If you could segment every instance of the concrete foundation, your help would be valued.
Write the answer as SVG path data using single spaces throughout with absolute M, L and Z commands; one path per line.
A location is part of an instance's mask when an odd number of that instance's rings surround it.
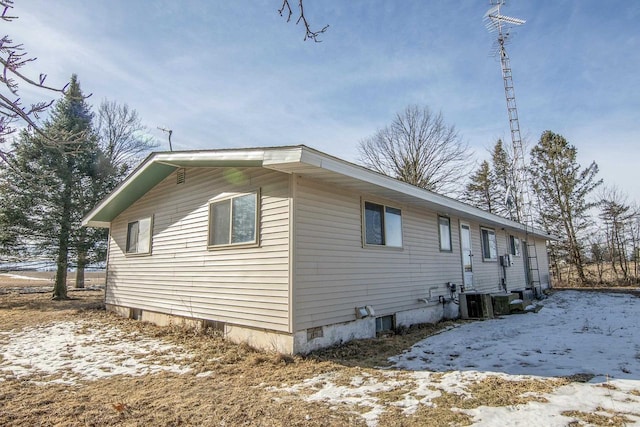
M 258 349 L 289 354 L 296 353 L 305 354 L 315 350 L 357 339 L 372 338 L 376 336 L 376 317 L 366 317 L 354 321 L 331 325 L 327 325 L 309 330 L 301 330 L 291 334 L 263 329 L 247 327 L 220 322 L 214 322 L 216 328 L 220 330 L 225 338 L 236 343 L 246 343 Z M 457 318 L 459 314 L 458 305 L 447 301 L 444 305 L 440 303 L 431 303 L 426 307 L 394 313 L 396 326 L 404 326 L 408 327 L 415 324 L 430 323 L 435 323 L 443 319 Z M 123 317 L 133 318 L 163 326 L 176 325 L 189 328 L 202 328 L 208 321 L 138 309 L 110 304 L 106 304 L 106 309 Z
M 396 322 L 396 326 L 404 326 L 408 327 L 415 324 L 432 323 L 436 323 L 444 319 L 453 319 L 459 317 L 459 309 L 458 305 L 450 301 L 443 304 L 438 302 L 430 303 L 425 307 L 423 308 L 408 310 L 396 313 L 395 318 Z
M 375 317 L 368 317 L 351 322 L 322 326 L 322 337 L 317 337 L 307 341 L 307 330 L 297 331 L 294 336 L 294 352 L 304 354 L 311 352 L 311 351 L 357 339 L 371 338 L 376 336 Z

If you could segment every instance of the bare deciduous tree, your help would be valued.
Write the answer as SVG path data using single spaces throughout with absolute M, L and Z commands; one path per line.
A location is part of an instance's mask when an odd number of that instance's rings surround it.
M 152 137 L 143 135 L 146 129 L 142 123 L 136 110 L 129 108 L 127 104 L 119 104 L 114 101 L 103 100 L 98 109 L 97 120 L 97 131 L 101 148 L 111 167 L 115 168 L 118 180 L 143 156 L 156 147 Z
M 454 127 L 445 124 L 441 113 L 434 114 L 429 108 L 412 105 L 397 115 L 390 125 L 378 131 L 372 136 L 359 143 L 359 161 L 367 167 L 376 171 L 428 190 L 445 194 L 451 194 L 462 189 L 464 178 L 469 171 L 471 154 L 466 143 L 462 141 Z
M 630 280 L 629 253 L 633 246 L 631 240 L 630 230 L 634 219 L 636 215 L 631 206 L 627 201 L 627 197 L 621 190 L 614 186 L 602 187 L 599 196 L 599 204 L 600 211 L 599 216 L 603 224 L 612 269 L 618 279 L 620 274 L 625 282 Z
M 36 122 L 38 115 L 52 105 L 53 100 L 46 102 L 38 102 L 29 106 L 23 106 L 19 93 L 19 82 L 23 82 L 36 87 L 59 93 L 64 93 L 66 86 L 60 89 L 45 85 L 46 74 L 40 74 L 38 79 L 33 79 L 22 73 L 21 68 L 31 62 L 35 61 L 35 58 L 29 58 L 22 44 L 15 43 L 7 34 L 0 39 L 0 62 L 2 69 L 0 76 L 0 82 L 3 88 L 0 92 L 0 144 L 4 144 L 7 137 L 17 131 L 14 122 L 21 119 L 29 127 L 39 132 Z M 10 22 L 17 18 L 9 14 L 13 6 L 13 0 L 0 0 L 1 15 L 0 20 Z M 6 151 L 0 148 L 0 160 L 7 161 Z
M 303 4 L 303 0 L 298 0 L 298 18 L 296 21 L 296 25 L 302 22 L 305 28 L 305 34 L 304 41 L 308 40 L 312 40 L 316 42 L 322 42 L 318 38 L 321 34 L 325 33 L 329 26 L 330 25 L 325 25 L 322 29 L 315 31 L 311 30 L 310 25 L 306 18 Z M 281 7 L 278 10 L 281 17 L 287 15 L 286 21 L 290 22 L 293 15 L 293 11 L 291 6 L 289 0 L 283 0 Z

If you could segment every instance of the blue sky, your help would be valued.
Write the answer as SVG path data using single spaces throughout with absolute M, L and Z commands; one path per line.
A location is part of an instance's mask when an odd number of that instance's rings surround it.
M 396 112 L 411 104 L 421 104 L 442 112 L 446 123 L 453 124 L 481 161 L 497 138 L 510 139 L 499 60 L 490 56 L 494 36 L 486 31 L 481 18 L 489 7 L 489 0 L 381 1 L 305 0 L 305 14 L 315 29 L 330 24 L 320 43 L 303 42 L 303 28 L 278 16 L 279 0 L 189 1 L 144 1 L 16 0 L 14 12 L 20 19 L 2 26 L 38 60 L 26 70 L 32 76 L 47 72 L 48 83 L 61 86 L 76 72 L 84 91 L 93 94 L 89 101 L 96 106 L 104 97 L 136 108 L 151 134 L 166 146 L 166 138 L 157 126 L 172 128 L 174 149 L 221 148 L 304 144 L 355 162 L 358 142 L 390 122 Z M 582 165 L 597 161 L 606 184 L 618 186 L 640 203 L 638 160 L 640 156 L 640 1 L 512 0 L 502 12 L 528 21 L 513 32 L 509 49 L 522 133 L 532 146 L 546 129 L 562 134 L 577 148 Z M 23 97 L 48 97 L 23 86 Z

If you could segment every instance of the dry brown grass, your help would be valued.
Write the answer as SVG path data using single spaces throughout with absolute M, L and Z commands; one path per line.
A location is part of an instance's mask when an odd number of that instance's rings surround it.
M 422 405 L 414 414 L 408 415 L 403 414 L 399 408 L 393 408 L 384 413 L 380 418 L 380 425 L 395 427 L 420 427 L 431 426 L 435 427 L 456 426 L 467 426 L 472 425 L 473 418 L 457 410 L 445 407 L 435 406 L 428 406 Z
M 571 411 L 564 411 L 560 414 L 567 417 L 575 418 L 588 424 L 588 425 L 603 426 L 609 426 L 622 427 L 630 424 L 634 421 L 626 417 L 624 413 L 616 412 L 602 408 L 597 408 L 595 412 Z M 597 412 L 603 412 L 608 415 L 594 413 Z M 631 414 L 636 416 L 639 414 Z
M 44 425 L 118 425 L 131 426 L 164 425 L 241 425 L 274 426 L 302 425 L 309 426 L 333 425 L 354 426 L 364 425 L 362 418 L 347 410 L 332 409 L 320 403 L 308 403 L 296 396 L 265 392 L 265 386 L 297 382 L 314 375 L 334 370 L 336 366 L 328 362 L 318 362 L 285 355 L 260 353 L 248 346 L 234 345 L 208 330 L 200 331 L 169 327 L 161 328 L 145 323 L 117 317 L 101 309 L 102 293 L 86 291 L 79 293 L 77 300 L 51 302 L 50 296 L 42 294 L 0 296 L 0 330 L 8 330 L 57 321 L 81 319 L 90 322 L 106 322 L 127 332 L 135 332 L 176 343 L 195 356 L 190 364 L 195 369 L 191 374 L 181 375 L 165 373 L 135 378 L 124 376 L 84 383 L 77 386 L 53 384 L 42 386 L 24 380 L 10 379 L 0 382 L 0 426 Z M 213 372 L 210 376 L 199 378 L 194 374 L 207 371 Z
M 237 376 L 220 375 L 204 378 L 197 378 L 193 375 L 157 374 L 138 378 L 118 377 L 77 386 L 50 385 L 45 387 L 18 381 L 7 381 L 0 386 L 0 424 L 7 426 L 46 425 L 136 426 L 167 425 L 287 426 L 291 425 L 320 426 L 332 425 L 355 426 L 365 425 L 362 419 L 355 414 L 329 409 L 326 405 L 309 403 L 297 398 L 278 399 L 272 394 L 255 387 L 251 380 Z
M 446 392 L 442 392 L 441 396 L 432 400 L 437 406 L 452 407 L 463 409 L 471 409 L 483 406 L 501 407 L 525 404 L 529 402 L 548 402 L 541 394 L 551 393 L 559 387 L 568 384 L 569 380 L 561 379 L 537 380 L 539 379 L 510 380 L 495 376 L 489 376 L 466 387 L 470 396 Z
M 83 291 L 81 292 L 69 292 L 71 299 L 53 302 L 49 293 L 37 294 L 0 294 L 0 330 L 20 329 L 27 326 L 55 321 L 77 318 L 83 314 L 92 314 L 101 312 L 103 307 L 104 291 Z
M 291 386 L 318 375 L 330 373 L 334 384 L 353 388 L 353 378 L 362 377 L 364 382 L 380 383 L 388 379 L 388 373 L 372 367 L 387 365 L 387 357 L 401 352 L 423 338 L 442 330 L 450 323 L 412 328 L 394 336 L 353 342 L 304 357 L 260 352 L 246 345 L 235 345 L 223 339 L 213 329 L 189 330 L 177 326 L 161 328 L 147 323 L 121 318 L 103 310 L 103 291 L 71 292 L 73 299 L 68 301 L 51 301 L 49 294 L 0 295 L 0 332 L 43 323 L 71 320 L 83 320 L 85 324 L 104 323 L 122 330 L 162 339 L 180 346 L 195 357 L 188 362 L 194 371 L 183 375 L 164 373 L 139 377 L 119 376 L 72 386 L 56 384 L 42 386 L 26 380 L 10 379 L 0 382 L 0 426 L 40 425 L 143 426 L 151 425 L 272 426 L 358 426 L 366 424 L 360 414 L 370 411 L 370 407 L 339 404 L 332 407 L 320 402 L 307 402 L 302 398 L 314 390 L 302 389 L 300 393 L 266 391 L 268 387 L 281 388 L 285 385 Z M 470 425 L 473 419 L 460 410 L 484 406 L 518 405 L 531 401 L 543 401 L 542 394 L 550 392 L 572 379 L 511 381 L 497 377 L 490 377 L 467 386 L 469 397 L 445 392 L 428 404 L 420 405 L 414 414 L 406 415 L 394 404 L 411 394 L 413 384 L 409 373 L 394 373 L 398 385 L 372 395 L 386 410 L 380 417 L 379 426 L 423 426 Z M 433 374 L 431 379 L 435 384 L 444 374 Z M 201 372 L 211 373 L 205 377 L 196 377 Z

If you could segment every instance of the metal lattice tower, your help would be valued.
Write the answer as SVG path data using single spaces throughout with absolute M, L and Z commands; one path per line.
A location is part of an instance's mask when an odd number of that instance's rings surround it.
M 529 244 L 529 233 L 534 225 L 532 209 L 532 201 L 529 191 L 529 186 L 526 182 L 527 175 L 523 144 L 522 142 L 510 60 L 506 50 L 506 45 L 510 35 L 509 31 L 512 27 L 524 24 L 526 21 L 521 19 L 502 15 L 500 10 L 506 0 L 491 0 L 491 7 L 484 15 L 485 24 L 488 30 L 497 33 L 495 52 L 500 58 L 511 136 L 513 155 L 513 167 L 515 174 L 515 190 L 517 197 L 515 204 L 515 219 L 525 225 L 525 233 L 527 238 L 526 255 L 529 265 L 529 273 L 528 282 L 532 289 L 536 290 L 540 287 L 540 282 L 536 248 L 535 244 Z

